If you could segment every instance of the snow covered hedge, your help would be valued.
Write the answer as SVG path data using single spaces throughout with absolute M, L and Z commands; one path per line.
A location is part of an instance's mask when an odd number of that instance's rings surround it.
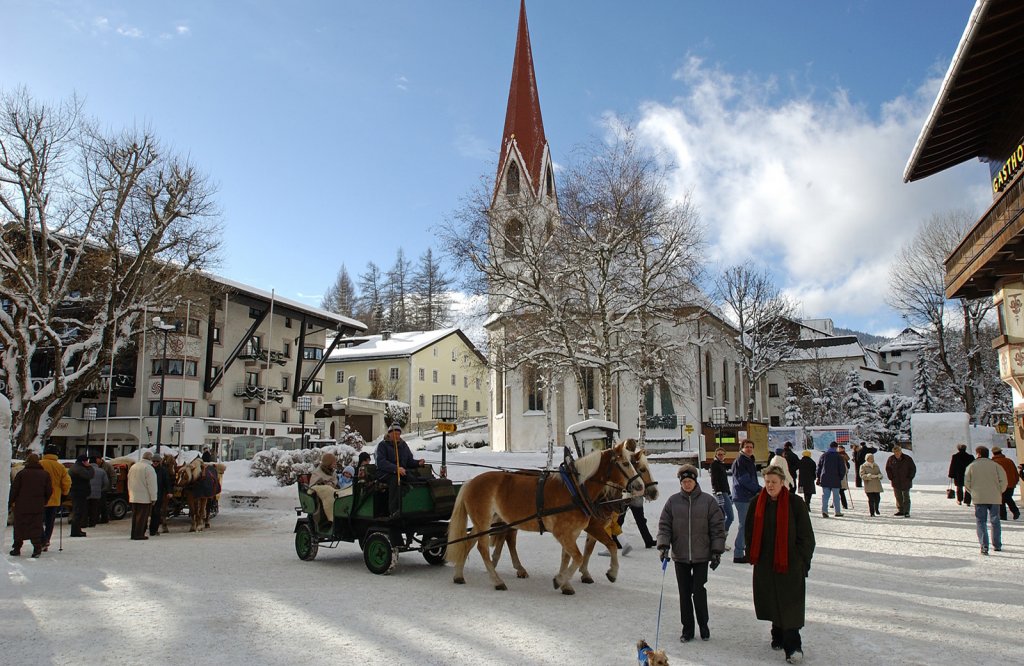
M 320 463 L 324 453 L 334 453 L 337 457 L 339 470 L 347 465 L 355 465 L 358 454 L 357 449 L 344 443 L 320 448 L 289 450 L 274 448 L 257 452 L 252 460 L 250 475 L 255 477 L 275 476 L 280 486 L 287 486 L 295 483 L 300 474 L 311 473 Z

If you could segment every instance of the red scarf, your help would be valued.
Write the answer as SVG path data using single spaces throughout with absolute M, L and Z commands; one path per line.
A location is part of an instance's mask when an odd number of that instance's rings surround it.
M 775 502 L 776 516 L 775 545 L 774 549 L 773 570 L 777 573 L 786 573 L 788 569 L 789 494 L 787 487 L 783 486 Z M 755 506 L 754 527 L 749 553 L 749 562 L 753 565 L 759 561 L 760 557 L 766 505 L 770 499 L 766 489 L 762 489 L 758 495 Z

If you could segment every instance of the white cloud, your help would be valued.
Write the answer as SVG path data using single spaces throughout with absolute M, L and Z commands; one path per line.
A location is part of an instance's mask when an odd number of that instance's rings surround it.
M 732 76 L 692 58 L 676 75 L 683 86 L 682 95 L 669 104 L 649 103 L 642 106 L 636 128 L 640 140 L 662 152 L 677 168 L 669 188 L 680 198 L 690 191 L 709 230 L 711 261 L 725 266 L 748 260 L 773 268 L 784 291 L 801 301 L 808 316 L 868 318 L 883 308 L 890 262 L 899 248 L 931 213 L 965 206 L 981 212 L 990 203 L 984 173 L 978 165 L 949 171 L 913 184 L 902 183 L 903 169 L 938 88 L 938 79 L 926 81 L 913 95 L 890 100 L 874 116 L 838 88 L 824 101 L 812 97 L 780 99 L 774 80 Z
M 176 25 L 175 30 L 176 34 L 180 36 L 188 36 L 191 32 L 190 28 L 186 25 Z
M 495 160 L 495 148 L 490 145 L 479 136 L 473 132 L 471 126 L 463 124 L 456 126 L 455 131 L 454 146 L 457 152 L 461 155 L 468 158 L 482 160 Z
M 108 30 L 110 26 L 109 21 L 106 17 L 100 16 L 93 19 L 93 27 L 100 31 L 104 31 Z
M 397 89 L 404 91 L 408 90 L 408 86 L 409 80 L 403 75 L 398 75 L 395 79 L 395 85 Z
M 138 39 L 144 36 L 142 30 L 136 27 L 128 25 L 122 25 L 117 28 L 116 31 L 119 35 L 133 39 Z

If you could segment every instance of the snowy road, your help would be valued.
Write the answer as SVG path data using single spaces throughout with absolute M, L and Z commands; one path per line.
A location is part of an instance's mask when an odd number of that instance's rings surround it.
M 382 578 L 368 573 L 354 544 L 324 551 L 312 562 L 298 561 L 291 543 L 295 514 L 280 508 L 267 510 L 225 509 L 206 534 L 188 534 L 185 519 L 173 520 L 170 535 L 131 544 L 127 520 L 91 529 L 87 539 L 64 539 L 64 551 L 47 553 L 40 561 L 7 557 L 0 589 L 0 661 L 7 664 L 271 664 L 283 663 L 479 664 L 635 664 L 634 645 L 639 637 L 653 643 L 662 573 L 654 551 L 637 550 L 624 560 L 618 583 L 577 584 L 574 598 L 558 594 L 549 583 L 559 555 L 550 535 L 522 534 L 519 547 L 533 578 L 517 581 L 506 558 L 500 570 L 511 590 L 492 591 L 478 555 L 469 557 L 465 587 L 451 584 L 451 567 L 430 567 L 416 553 L 402 554 L 396 574 Z M 883 496 L 883 518 L 867 518 L 863 493 L 854 489 L 856 508 L 840 519 L 812 518 L 818 542 L 808 587 L 808 624 L 803 633 L 807 664 L 1017 664 L 1024 649 L 1020 631 L 1024 561 L 1024 521 L 1004 523 L 1004 551 L 983 559 L 978 552 L 972 511 L 945 499 L 945 485 L 936 483 L 914 488 L 912 519 L 893 518 L 892 495 Z M 678 597 L 669 571 L 660 637 L 673 665 L 783 663 L 782 655 L 768 649 L 768 626 L 753 618 L 749 567 L 727 560 L 709 581 L 712 641 L 679 644 Z M 676 488 L 671 465 L 654 466 L 663 490 Z M 648 518 L 654 528 L 663 499 L 647 505 Z M 608 560 L 595 557 L 594 574 L 602 572 Z

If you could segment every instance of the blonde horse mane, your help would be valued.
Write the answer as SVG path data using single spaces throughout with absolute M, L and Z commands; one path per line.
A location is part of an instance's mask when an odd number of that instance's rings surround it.
M 580 483 L 585 482 L 593 476 L 599 468 L 603 451 L 596 450 L 576 460 L 575 463 L 576 471 L 578 475 Z

